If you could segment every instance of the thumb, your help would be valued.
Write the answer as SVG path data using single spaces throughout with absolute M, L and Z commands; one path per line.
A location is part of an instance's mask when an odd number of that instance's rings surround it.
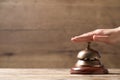
M 103 42 L 108 43 L 110 43 L 109 36 L 103 35 L 93 35 L 93 41 Z

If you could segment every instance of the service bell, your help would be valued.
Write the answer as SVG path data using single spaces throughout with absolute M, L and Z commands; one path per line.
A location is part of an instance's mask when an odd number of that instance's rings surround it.
M 100 59 L 101 57 L 99 52 L 95 50 L 90 47 L 90 42 L 88 42 L 88 44 L 87 48 L 79 52 L 77 56 L 78 60 L 73 68 L 71 68 L 71 74 L 90 74 L 94 73 L 101 74 L 103 73 L 104 74 L 108 73 L 108 70 L 104 68 L 105 67 L 101 64 Z

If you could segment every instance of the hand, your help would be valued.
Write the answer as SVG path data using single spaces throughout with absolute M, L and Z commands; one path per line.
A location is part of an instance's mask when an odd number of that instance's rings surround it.
M 86 42 L 95 41 L 107 43 L 114 43 L 120 41 L 120 27 L 112 29 L 98 29 L 87 33 L 81 34 L 83 35 L 76 36 L 72 38 L 71 37 L 71 41 L 76 42 Z

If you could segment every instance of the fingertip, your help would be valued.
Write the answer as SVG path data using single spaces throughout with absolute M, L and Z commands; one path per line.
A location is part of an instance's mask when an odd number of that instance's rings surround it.
M 73 41 L 78 39 L 78 36 L 75 36 L 70 39 Z
M 74 37 L 72 37 L 71 40 L 72 42 L 74 39 Z
M 71 40 L 72 42 L 76 42 L 76 38 L 74 37 L 72 37 Z

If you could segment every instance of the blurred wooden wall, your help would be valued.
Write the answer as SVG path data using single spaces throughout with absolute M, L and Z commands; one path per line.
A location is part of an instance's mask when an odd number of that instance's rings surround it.
M 0 0 L 0 67 L 24 68 L 68 68 L 72 67 L 75 63 L 77 59 L 76 60 L 76 56 L 79 50 L 83 49 L 86 47 L 86 43 L 80 43 L 78 44 L 70 42 L 70 38 L 73 36 L 77 35 L 99 28 L 112 28 L 116 27 L 120 25 L 120 0 Z M 105 65 L 106 66 L 110 68 L 120 68 L 120 64 L 119 60 L 120 56 L 120 43 L 119 43 L 115 45 L 109 45 L 102 43 L 93 43 L 92 46 L 94 49 L 99 50 L 102 54 L 102 58 L 101 60 Z

